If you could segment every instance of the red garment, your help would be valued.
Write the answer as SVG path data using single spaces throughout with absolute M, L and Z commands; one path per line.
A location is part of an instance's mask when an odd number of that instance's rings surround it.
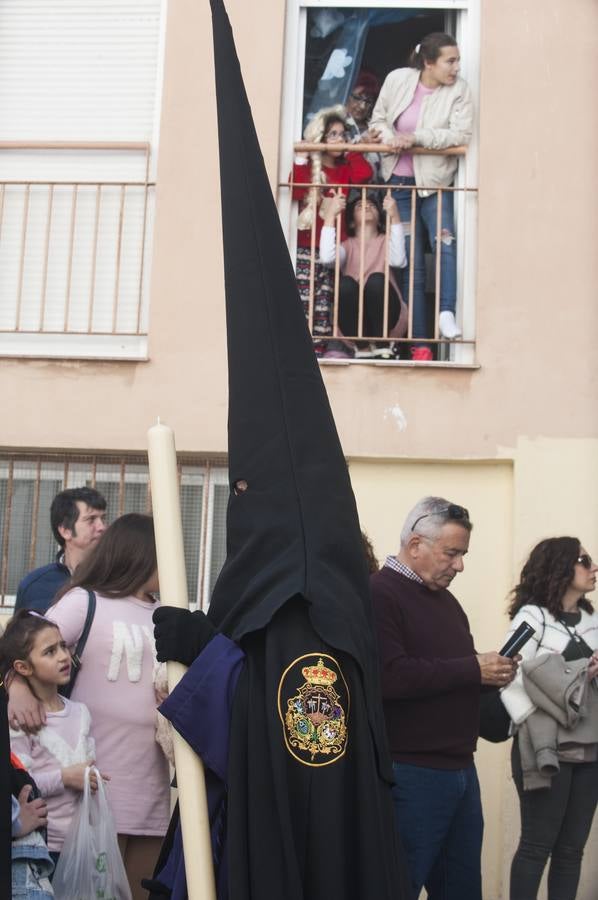
M 12 766 L 17 769 L 21 770 L 26 771 L 26 768 L 19 758 L 15 753 L 11 751 L 10 756 L 10 761 Z
M 348 185 L 368 183 L 374 174 L 372 168 L 362 154 L 349 152 L 338 160 L 334 166 L 321 166 L 328 184 L 344 184 Z M 311 171 L 311 165 L 308 160 L 305 164 L 294 163 L 292 175 L 292 181 L 296 183 L 310 183 L 312 178 Z M 307 248 L 311 247 L 311 229 L 298 230 L 297 246 Z M 294 187 L 292 194 L 293 199 L 301 201 L 309 197 L 310 188 Z M 316 218 L 316 227 L 315 246 L 318 247 L 323 220 L 318 214 Z M 322 196 L 332 196 L 337 188 L 327 188 L 325 184 L 322 189 Z M 341 241 L 346 237 L 345 218 L 343 214 L 341 218 Z M 348 190 L 343 190 L 343 194 L 347 196 Z

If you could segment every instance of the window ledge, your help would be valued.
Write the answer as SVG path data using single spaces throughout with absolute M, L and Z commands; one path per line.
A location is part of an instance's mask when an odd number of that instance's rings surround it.
M 148 339 L 146 335 L 124 335 L 27 333 L 0 333 L 0 357 L 11 358 L 76 359 L 97 359 L 111 361 L 148 361 Z
M 332 359 L 318 358 L 318 364 L 328 366 L 342 366 L 365 365 L 377 367 L 415 368 L 424 369 L 455 369 L 476 370 L 481 368 L 480 364 L 474 363 L 465 363 L 445 361 L 384 360 L 362 359 Z

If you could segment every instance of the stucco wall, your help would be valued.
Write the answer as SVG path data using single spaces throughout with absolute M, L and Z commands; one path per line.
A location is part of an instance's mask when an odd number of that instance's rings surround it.
M 433 461 L 428 462 L 351 460 L 350 469 L 362 525 L 373 541 L 380 563 L 387 554 L 398 552 L 400 530 L 406 514 L 419 498 L 430 493 L 442 496 L 468 507 L 474 526 L 464 572 L 453 582 L 453 590 L 467 612 L 477 649 L 482 652 L 500 647 L 509 623 L 506 614 L 507 597 L 531 547 L 541 538 L 561 534 L 578 535 L 587 548 L 598 548 L 598 442 L 552 441 L 521 441 L 513 462 Z M 510 742 L 494 746 L 481 739 L 476 756 L 484 805 L 485 831 L 483 854 L 484 900 L 507 900 L 510 861 L 520 835 L 517 794 L 510 776 Z M 598 858 L 587 849 L 577 900 L 595 900 L 598 875 Z M 590 849 L 598 838 L 598 820 L 587 844 Z
M 598 110 L 592 92 L 598 71 L 598 7 L 593 0 L 536 0 L 524 2 L 482 3 L 477 331 L 479 371 L 428 371 L 362 366 L 326 368 L 325 376 L 346 453 L 352 456 L 397 457 L 493 457 L 522 437 L 596 437 L 598 425 L 595 409 L 598 358 L 592 347 L 598 328 L 598 306 L 595 302 L 598 266 L 594 245 L 598 214 L 597 193 Z M 0 367 L 4 445 L 144 449 L 146 427 L 159 415 L 175 427 L 181 450 L 218 451 L 225 449 L 226 365 L 211 37 L 208 3 L 181 0 L 169 4 L 151 302 L 150 359 L 147 363 L 4 361 Z M 228 5 L 265 158 L 274 180 L 277 158 L 285 4 L 271 0 L 261 3 L 259 29 L 255 25 L 255 9 L 240 0 L 230 0 Z M 407 426 L 400 432 L 393 426 L 392 409 L 401 408 Z M 70 412 L 57 418 L 56 408 Z

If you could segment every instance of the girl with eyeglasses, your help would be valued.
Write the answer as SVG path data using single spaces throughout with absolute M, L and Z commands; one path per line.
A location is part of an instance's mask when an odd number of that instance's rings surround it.
M 520 802 L 521 838 L 512 863 L 510 900 L 534 900 L 549 856 L 548 900 L 575 900 L 583 853 L 598 800 L 598 616 L 585 595 L 595 589 L 598 568 L 576 537 L 560 537 L 543 540 L 532 550 L 513 593 L 509 614 L 512 620 L 510 635 L 525 620 L 536 630 L 532 638 L 520 651 L 523 659 L 516 680 L 502 691 L 501 698 L 513 722 L 512 771 Z M 567 665 L 538 657 L 547 654 L 560 654 Z M 545 663 L 558 663 L 550 671 Z M 581 706 L 584 719 L 576 716 Z
M 327 206 L 337 190 L 334 185 L 368 184 L 373 174 L 371 166 L 361 154 L 336 149 L 336 145 L 351 141 L 347 132 L 345 107 L 337 106 L 321 109 L 307 125 L 304 132 L 304 140 L 311 143 L 322 143 L 322 151 L 296 155 L 292 175 L 294 199 L 299 201 L 296 279 L 307 319 L 309 315 L 312 287 L 312 258 L 313 262 L 313 320 L 312 331 L 316 356 L 324 355 L 327 345 L 323 338 L 331 334 L 333 290 L 333 272 L 320 263 L 319 253 L 320 235 Z M 346 236 L 344 217 L 340 220 L 342 239 Z M 340 192 L 346 197 L 348 190 L 341 186 Z

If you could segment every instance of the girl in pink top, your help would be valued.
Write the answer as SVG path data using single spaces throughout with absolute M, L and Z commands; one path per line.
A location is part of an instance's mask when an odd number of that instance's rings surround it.
M 88 704 L 93 721 L 98 764 L 111 774 L 108 794 L 119 836 L 119 842 L 134 900 L 147 897 L 140 885 L 141 878 L 151 876 L 169 819 L 170 788 L 168 763 L 155 738 L 157 699 L 154 684 L 156 662 L 153 635 L 152 614 L 157 605 L 153 594 L 159 590 L 153 524 L 149 516 L 132 513 L 118 518 L 104 533 L 93 550 L 80 565 L 47 614 L 60 628 L 69 647 L 74 647 L 82 633 L 88 606 L 88 590 L 96 593 L 96 611 L 82 657 L 82 666 L 71 696 Z
M 85 767 L 93 762 L 95 757 L 94 742 L 90 735 L 90 713 L 84 704 L 70 701 L 59 695 L 58 688 L 69 682 L 71 670 L 71 657 L 61 633 L 54 623 L 34 612 L 22 610 L 14 616 L 0 642 L 0 657 L 3 671 L 11 669 L 26 679 L 32 692 L 43 704 L 46 715 L 46 724 L 36 735 L 10 729 L 11 747 L 35 780 L 42 797 L 47 799 L 48 814 L 47 843 L 55 861 L 62 848 L 63 842 L 76 808 L 78 795 L 83 789 Z M 96 775 L 92 774 L 90 779 L 93 791 L 97 789 Z
M 406 266 L 405 239 L 396 203 L 388 191 L 381 205 L 376 194 L 372 191 L 347 206 L 347 230 L 350 236 L 339 244 L 339 269 L 341 274 L 338 292 L 338 332 L 356 338 L 359 330 L 359 311 L 360 281 L 363 289 L 363 298 L 361 332 L 366 341 L 339 341 L 336 355 L 351 358 L 399 359 L 398 344 L 388 340 L 376 341 L 376 337 L 400 338 L 405 335 L 407 328 L 407 309 L 392 269 Z M 345 210 L 345 198 L 339 193 L 330 201 L 321 233 L 320 258 L 323 264 L 333 266 L 336 260 L 336 219 Z M 386 271 L 388 276 L 387 320 L 384 324 Z M 388 217 L 389 235 L 385 234 L 385 217 Z

